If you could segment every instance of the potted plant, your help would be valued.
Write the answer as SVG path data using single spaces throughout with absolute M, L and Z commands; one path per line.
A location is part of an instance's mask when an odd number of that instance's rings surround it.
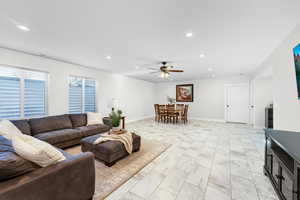
M 112 121 L 112 129 L 115 130 L 119 130 L 120 123 L 122 116 L 122 111 L 120 110 L 112 110 L 111 115 L 110 113 L 110 117 Z

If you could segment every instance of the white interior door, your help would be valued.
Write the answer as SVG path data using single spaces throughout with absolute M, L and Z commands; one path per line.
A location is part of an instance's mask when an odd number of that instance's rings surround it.
M 249 88 L 249 84 L 235 84 L 231 85 L 225 85 L 226 103 L 225 107 L 226 111 L 226 121 L 231 122 L 245 123 L 249 123 L 249 98 L 249 92 L 250 92 Z

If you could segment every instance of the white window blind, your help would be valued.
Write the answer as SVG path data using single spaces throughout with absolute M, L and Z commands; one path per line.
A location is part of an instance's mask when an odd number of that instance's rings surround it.
M 82 111 L 82 90 L 83 92 L 82 83 L 82 79 L 74 77 L 70 77 L 69 88 L 69 113 L 75 114 L 73 113 L 81 113 Z
M 73 114 L 77 113 L 90 112 L 96 112 L 96 81 L 91 79 L 87 79 L 78 77 L 70 77 L 69 80 L 69 113 Z
M 45 98 L 46 94 L 45 92 L 46 84 L 44 80 L 39 80 L 25 79 L 24 82 L 25 86 L 24 95 L 24 114 L 26 118 L 29 118 L 39 116 L 45 116 L 46 114 L 46 108 L 45 104 L 46 100 Z
M 85 96 L 85 103 L 84 108 L 85 106 L 85 112 L 96 112 L 96 82 L 93 80 L 85 80 L 85 90 L 84 88 Z
M 25 118 L 38 117 L 47 115 L 47 104 L 46 106 L 47 99 L 46 99 L 47 78 L 48 74 L 46 73 L 33 71 L 10 67 L 6 67 L 0 66 L 0 119 L 12 119 Z
M 5 119 L 20 118 L 21 116 L 21 112 L 20 105 L 21 101 L 20 90 L 20 79 L 15 77 L 8 77 L 0 76 L 0 117 L 1 119 Z

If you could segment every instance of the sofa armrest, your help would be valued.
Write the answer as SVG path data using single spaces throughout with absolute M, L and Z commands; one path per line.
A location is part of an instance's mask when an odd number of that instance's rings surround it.
M 111 128 L 112 128 L 112 121 L 110 117 L 104 117 L 103 119 L 103 123 Z
M 32 172 L 0 183 L 0 200 L 72 200 L 87 200 L 92 198 L 95 190 L 95 171 L 94 154 L 88 152 L 69 157 L 65 161 L 43 168 L 41 168 Z

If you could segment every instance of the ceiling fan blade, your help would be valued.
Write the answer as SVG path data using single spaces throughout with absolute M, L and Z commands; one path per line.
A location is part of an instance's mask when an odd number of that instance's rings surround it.
M 182 70 L 167 70 L 170 72 L 185 72 Z
M 154 70 L 160 70 L 157 68 L 151 67 L 147 69 Z
M 159 70 L 155 71 L 149 72 L 149 74 L 159 73 L 161 71 Z

